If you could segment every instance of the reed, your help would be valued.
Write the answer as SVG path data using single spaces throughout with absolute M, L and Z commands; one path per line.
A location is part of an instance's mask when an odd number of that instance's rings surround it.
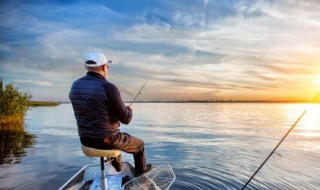
M 0 78 L 0 118 L 2 127 L 15 124 L 19 124 L 23 123 L 24 116 L 26 112 L 30 106 L 30 102 L 31 94 L 27 92 L 21 92 L 18 87 L 16 87 L 11 83 L 4 85 L 2 80 Z

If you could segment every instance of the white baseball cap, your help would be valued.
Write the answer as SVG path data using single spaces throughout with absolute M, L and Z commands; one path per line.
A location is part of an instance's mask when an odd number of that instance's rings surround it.
M 112 64 L 112 61 L 107 59 L 108 58 L 101 53 L 94 50 L 90 50 L 92 51 L 88 51 L 85 55 L 84 58 L 85 62 L 90 61 L 92 61 L 96 63 L 94 64 L 87 64 L 86 62 L 85 66 L 88 67 L 98 67 L 106 64 L 107 65 Z

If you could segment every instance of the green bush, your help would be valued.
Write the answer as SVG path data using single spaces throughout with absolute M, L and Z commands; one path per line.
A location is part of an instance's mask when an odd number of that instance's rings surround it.
M 14 87 L 14 85 L 10 83 L 4 86 L 2 81 L 0 78 L 0 117 L 2 125 L 4 125 L 12 123 L 22 122 L 24 116 L 30 105 L 30 101 L 31 95 L 30 93 L 24 92 L 19 91 L 18 87 Z

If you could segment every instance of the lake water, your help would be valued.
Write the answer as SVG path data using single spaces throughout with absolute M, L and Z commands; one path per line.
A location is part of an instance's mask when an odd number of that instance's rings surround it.
M 147 162 L 152 162 L 154 166 L 169 163 L 172 167 L 176 175 L 176 180 L 171 189 L 183 190 L 188 189 L 240 189 L 251 176 L 307 106 L 307 104 L 227 103 L 211 103 L 207 104 L 195 103 L 143 103 L 135 105 L 134 118 L 129 126 L 122 125 L 121 130 L 137 136 L 145 141 Z M 90 159 L 84 156 L 81 150 L 77 132 L 76 124 L 70 104 L 63 104 L 56 107 L 37 107 L 27 112 L 25 124 L 25 132 L 1 134 L 1 141 L 0 189 L 44 189 L 49 190 L 58 188 L 62 185 L 84 165 L 90 163 Z M 320 104 L 309 105 L 306 115 L 260 171 L 249 185 L 247 189 L 320 189 Z M 132 156 L 124 153 L 122 159 L 133 163 Z M 94 162 L 99 163 L 98 158 Z

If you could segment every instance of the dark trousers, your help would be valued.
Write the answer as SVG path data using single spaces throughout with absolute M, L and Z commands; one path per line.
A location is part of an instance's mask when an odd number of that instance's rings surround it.
M 86 138 L 81 137 L 80 139 L 81 143 L 82 144 L 86 146 L 98 149 L 117 149 L 133 155 L 135 164 L 135 174 L 142 174 L 143 172 L 146 168 L 146 163 L 144 147 L 144 142 L 140 139 L 129 134 L 125 133 L 118 133 L 118 134 L 111 137 L 101 139 L 101 138 Z M 120 153 L 119 157 L 115 158 L 112 164 L 117 170 L 121 169 L 122 158 Z

